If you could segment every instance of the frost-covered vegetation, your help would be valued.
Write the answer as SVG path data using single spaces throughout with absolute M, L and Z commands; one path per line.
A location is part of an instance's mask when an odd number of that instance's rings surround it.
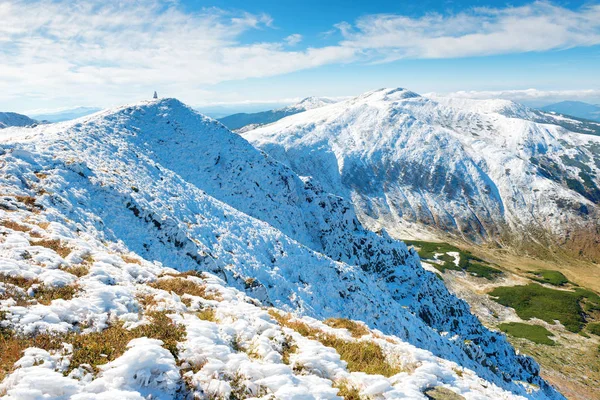
M 417 254 L 383 232 L 378 235 L 363 228 L 348 201 L 323 191 L 315 181 L 300 177 L 215 121 L 195 113 L 175 100 L 164 99 L 111 110 L 79 120 L 29 129 L 7 128 L 0 135 L 0 222 L 0 256 L 2 328 L 17 361 L 6 366 L 8 374 L 1 384 L 9 399 L 40 396 L 81 400 L 92 398 L 170 398 L 195 394 L 206 397 L 335 398 L 339 390 L 350 395 L 425 398 L 425 391 L 441 386 L 466 398 L 562 398 L 539 375 L 539 367 L 531 358 L 517 354 L 502 334 L 487 330 L 435 275 L 422 269 Z M 288 322 L 307 327 L 307 336 L 288 326 Z M 116 344 L 112 351 L 102 346 L 105 335 Z M 285 323 L 274 318 L 272 312 L 287 316 Z M 27 342 L 48 337 L 49 344 Z M 372 362 L 383 353 L 382 365 Z

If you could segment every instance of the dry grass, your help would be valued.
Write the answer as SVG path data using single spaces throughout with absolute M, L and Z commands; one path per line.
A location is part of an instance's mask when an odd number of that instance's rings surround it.
M 30 209 L 34 208 L 35 207 L 39 207 L 39 206 L 35 204 L 36 200 L 35 197 L 29 196 L 15 196 L 16 200 L 24 204 Z
M 7 284 L 14 285 L 26 290 L 33 284 L 38 282 L 34 279 L 30 279 L 20 276 L 13 276 L 1 273 L 0 274 L 0 282 Z
M 61 241 L 58 239 L 44 239 L 42 240 L 38 240 L 33 242 L 34 245 L 45 247 L 50 249 L 54 251 L 58 254 L 63 258 L 67 257 L 71 252 L 70 248 L 62 245 Z
M 60 299 L 67 300 L 71 300 L 75 294 L 77 290 L 76 286 L 67 285 L 60 287 L 53 287 L 42 285 L 35 289 L 34 296 L 40 304 L 48 305 L 54 300 Z
M 330 318 L 324 321 L 325 324 L 334 328 L 340 328 L 347 329 L 351 334 L 355 338 L 360 338 L 365 335 L 367 335 L 371 332 L 363 325 L 348 319 L 340 318 Z
M 33 283 L 37 281 L 28 279 L 21 277 L 14 277 L 4 274 L 0 274 L 0 282 L 7 284 L 5 288 L 4 294 L 0 295 L 0 300 L 6 300 L 11 299 L 15 301 L 17 306 L 26 306 L 30 304 L 31 298 L 24 293 L 15 288 L 14 285 L 26 291 Z
M 45 334 L 40 334 L 26 338 L 17 336 L 13 330 L 9 328 L 0 326 L 0 382 L 13 370 L 15 362 L 21 358 L 23 351 L 29 347 L 38 347 L 49 350 L 55 350 L 61 348 L 62 342 L 57 336 Z M 0 321 L 6 320 L 6 312 L 2 311 L 0 314 Z
M 49 227 L 50 223 L 48 222 L 40 222 L 36 224 L 41 228 L 45 230 Z
M 152 287 L 174 293 L 180 296 L 186 294 L 201 297 L 210 300 L 221 300 L 220 294 L 207 292 L 207 289 L 205 285 L 199 284 L 191 280 L 177 277 L 172 278 L 161 279 L 151 285 Z
M 206 277 L 203 272 L 194 270 L 189 270 L 189 271 L 173 273 L 168 272 L 161 275 L 159 276 L 182 277 L 186 277 L 190 276 L 195 277 L 202 279 L 205 279 Z
M 136 296 L 139 303 L 140 304 L 141 304 L 144 309 L 148 309 L 149 308 L 157 305 L 158 303 L 154 295 L 150 294 L 139 294 Z
M 216 313 L 213 307 L 207 307 L 205 308 L 204 308 L 198 312 L 196 314 L 197 317 L 202 320 L 214 322 L 217 322 Z
M 298 347 L 294 342 L 291 336 L 287 335 L 286 334 L 284 342 L 282 344 L 282 350 L 281 354 L 283 363 L 287 365 L 291 364 L 290 363 L 290 356 L 297 351 Z
M 2 220 L 1 222 L 0 220 L 0 225 L 13 230 L 13 231 L 28 232 L 30 231 L 30 228 L 26 226 L 22 225 L 11 220 Z
M 349 372 L 363 372 L 369 374 L 377 374 L 389 377 L 401 372 L 401 369 L 390 364 L 386 359 L 381 347 L 373 341 L 353 341 L 342 339 L 334 335 L 328 334 L 299 320 L 293 320 L 289 314 L 283 315 L 271 309 L 268 313 L 281 325 L 292 329 L 304 336 L 311 339 L 317 340 L 325 346 L 334 348 L 343 360 L 347 362 Z
M 358 389 L 354 387 L 349 385 L 349 384 L 346 380 L 342 380 L 335 383 L 333 387 L 338 388 L 338 395 L 346 400 L 360 400 L 360 393 Z
M 61 266 L 60 269 L 71 274 L 76 276 L 79 278 L 88 274 L 90 269 L 91 268 L 87 265 L 82 264 L 78 265 L 66 266 Z
M 67 285 L 62 287 L 55 287 L 47 286 L 42 284 L 35 289 L 34 298 L 40 303 L 46 305 L 50 304 L 52 300 L 59 299 L 69 300 L 72 299 L 77 289 L 76 287 Z M 11 285 L 17 286 L 26 291 L 34 284 L 38 284 L 38 280 L 21 277 L 10 276 L 5 274 L 0 274 L 0 282 Z M 21 295 L 15 290 L 8 287 L 6 293 L 3 297 L 12 298 L 17 301 L 17 305 L 28 305 L 30 298 L 27 296 Z
M 121 255 L 122 260 L 126 263 L 135 264 L 141 265 L 141 260 L 135 257 L 134 257 L 127 255 Z

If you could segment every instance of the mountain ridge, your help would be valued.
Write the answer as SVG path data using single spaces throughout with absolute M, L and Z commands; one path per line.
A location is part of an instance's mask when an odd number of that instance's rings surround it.
M 23 127 L 35 125 L 39 122 L 25 115 L 11 112 L 0 112 L 0 129 L 1 129 L 13 126 L 18 127 Z
M 579 126 L 580 133 L 570 133 L 564 126 L 578 125 L 577 121 L 541 112 L 504 100 L 485 101 L 447 98 L 427 98 L 403 89 L 383 89 L 365 93 L 353 99 L 288 117 L 270 125 L 247 131 L 242 135 L 252 143 L 295 170 L 300 175 L 311 176 L 322 184 L 325 190 L 353 201 L 362 222 L 373 230 L 385 228 L 396 237 L 408 237 L 417 230 L 435 236 L 448 232 L 458 239 L 476 243 L 492 243 L 514 246 L 520 251 L 533 244 L 541 249 L 563 246 L 574 255 L 582 251 L 590 258 L 600 257 L 593 243 L 600 243 L 594 217 L 598 212 L 598 170 L 600 155 L 597 150 L 599 140 L 584 124 Z
M 2 183 L 9 198 L 4 199 L 4 208 L 16 207 L 12 196 L 32 196 L 50 218 L 61 222 L 60 232 L 73 238 L 83 235 L 116 244 L 143 257 L 182 270 L 196 269 L 218 275 L 228 284 L 266 304 L 320 318 L 339 316 L 362 320 L 384 332 L 393 332 L 403 339 L 471 367 L 485 379 L 521 395 L 534 396 L 519 381 L 528 381 L 541 387 L 535 397 L 562 398 L 539 377 L 539 367 L 532 359 L 516 354 L 503 335 L 486 330 L 470 312 L 465 303 L 454 297 L 434 275 L 422 269 L 417 254 L 402 243 L 363 229 L 354 214 L 353 207 L 342 198 L 330 195 L 309 179 L 302 179 L 285 166 L 256 150 L 241 137 L 229 131 L 216 121 L 200 115 L 174 99 L 161 99 L 109 110 L 71 122 L 35 128 L 25 136 L 17 129 L 11 129 L 2 139 L 5 176 L 22 177 L 18 182 L 4 178 Z M 54 329 L 68 327 L 73 322 L 48 317 L 50 309 L 37 307 L 41 320 L 32 320 L 22 315 L 12 318 L 13 326 L 26 332 L 39 328 Z M 124 316 L 133 305 L 116 312 Z
M 250 125 L 254 127 L 274 122 L 284 117 L 329 104 L 335 103 L 335 101 L 327 98 L 321 98 L 312 96 L 303 99 L 299 102 L 288 106 L 272 110 L 254 113 L 238 113 L 218 119 L 231 130 L 236 130 Z
M 562 102 L 554 103 L 540 108 L 544 111 L 552 112 L 595 121 L 600 122 L 600 105 L 587 103 L 579 101 L 560 101 Z

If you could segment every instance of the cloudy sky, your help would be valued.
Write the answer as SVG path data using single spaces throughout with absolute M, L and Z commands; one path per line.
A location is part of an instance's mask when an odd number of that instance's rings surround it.
M 179 1 L 147 0 L 32 1 L 0 0 L 0 111 L 26 112 L 77 106 L 110 106 L 149 98 L 155 89 L 161 96 L 176 97 L 193 106 L 265 103 L 281 104 L 311 95 L 336 97 L 355 95 L 378 87 L 405 87 L 420 93 L 454 93 L 468 97 L 500 97 L 540 104 L 562 99 L 572 99 L 600 103 L 600 3 L 584 1 L 544 2 L 459 0 L 455 1 L 364 1 L 328 0 Z

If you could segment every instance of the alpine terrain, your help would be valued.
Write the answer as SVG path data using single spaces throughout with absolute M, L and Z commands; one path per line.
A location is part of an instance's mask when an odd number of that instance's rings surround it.
M 335 101 L 327 98 L 308 97 L 297 103 L 278 109 L 254 113 L 239 113 L 220 118 L 219 121 L 232 130 L 236 130 L 242 128 L 246 130 L 277 121 L 285 117 L 299 113 L 304 111 L 321 107 L 325 105 L 335 103 Z
M 474 102 L 426 99 L 406 90 L 383 90 L 294 115 L 244 135 L 269 153 L 261 152 L 239 135 L 173 99 L 160 99 L 107 110 L 72 121 L 27 128 L 4 128 L 0 133 L 0 282 L 1 392 L 6 399 L 109 399 L 264 398 L 557 399 L 565 398 L 541 378 L 537 362 L 515 351 L 503 333 L 486 329 L 464 301 L 451 294 L 437 275 L 424 269 L 416 251 L 378 228 L 389 229 L 394 235 L 416 228 L 435 233 L 442 229 L 479 241 L 543 232 L 591 255 L 594 237 L 566 236 L 566 224 L 590 235 L 597 210 L 598 137 L 573 134 L 558 126 L 537 121 L 544 117 L 507 102 Z
M 366 93 L 355 98 L 295 115 L 243 133 L 246 139 L 302 176 L 312 176 L 328 192 L 351 201 L 361 222 L 370 229 L 376 231 L 383 228 L 396 238 L 421 238 L 457 240 L 512 249 L 516 252 L 534 254 L 547 251 L 600 261 L 600 135 L 600 124 L 535 110 L 507 100 L 473 100 L 442 97 L 424 97 L 405 89 L 383 89 Z
M 37 124 L 37 121 L 30 118 L 22 114 L 15 113 L 11 112 L 0 112 L 0 129 L 12 126 L 23 127 L 32 125 Z

